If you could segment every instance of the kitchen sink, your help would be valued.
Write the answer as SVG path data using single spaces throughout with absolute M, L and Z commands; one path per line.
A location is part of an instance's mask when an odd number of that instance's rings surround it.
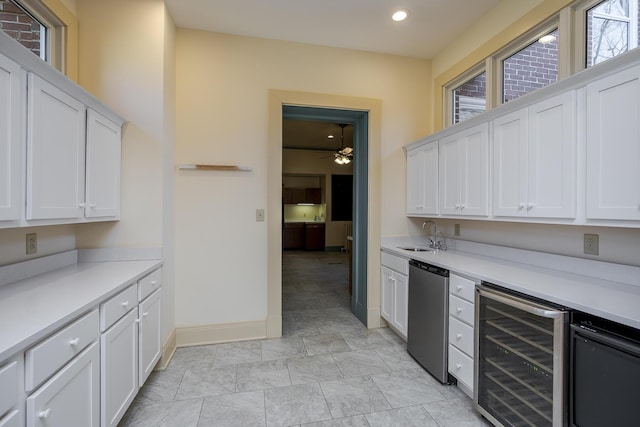
M 417 252 L 436 251 L 436 249 L 434 248 L 421 247 L 415 246 L 408 247 L 404 246 L 406 247 L 398 247 L 398 249 Z

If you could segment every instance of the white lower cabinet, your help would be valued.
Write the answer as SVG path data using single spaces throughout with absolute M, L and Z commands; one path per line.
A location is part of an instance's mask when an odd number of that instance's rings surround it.
M 21 422 L 20 413 L 18 410 L 14 410 L 14 411 L 2 418 L 0 418 L 0 427 L 20 427 L 24 424 Z
M 100 310 L 101 328 L 103 332 L 101 336 L 101 427 L 116 427 L 131 403 L 161 357 L 161 338 L 160 334 L 161 314 L 161 269 L 157 269 L 141 279 L 101 305 Z M 147 293 L 155 289 L 152 294 Z
M 449 330 L 448 367 L 449 373 L 457 379 L 459 388 L 469 396 L 473 397 L 474 343 L 474 298 L 476 281 L 461 276 L 452 272 L 450 276 L 449 291 Z
M 23 354 L 21 354 L 4 363 L 0 363 L 0 427 L 13 427 L 24 426 L 24 408 L 23 385 L 22 381 L 24 377 L 23 364 Z
M 160 358 L 161 354 L 160 317 L 161 315 L 161 290 L 157 290 L 139 304 L 139 385 L 142 386 L 152 371 L 154 367 Z
M 405 341 L 407 337 L 408 303 L 408 260 L 404 258 L 396 256 L 383 252 L 382 257 L 381 277 L 382 281 L 381 286 L 381 316 L 388 322 L 390 327 L 396 331 Z
M 100 420 L 99 400 L 100 392 L 100 355 L 98 342 L 95 342 L 65 366 L 27 399 L 27 427 L 71 426 L 98 427 Z
M 101 368 L 101 426 L 116 426 L 137 394 L 138 388 L 138 309 L 136 307 L 101 335 L 101 355 L 102 359 Z

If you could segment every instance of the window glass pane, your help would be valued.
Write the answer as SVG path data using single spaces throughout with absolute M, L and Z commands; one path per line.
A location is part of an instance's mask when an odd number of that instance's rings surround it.
M 554 82 L 558 80 L 558 31 L 556 29 L 503 61 L 503 102 L 507 102 L 525 94 Z
M 587 11 L 586 33 L 586 65 L 589 67 L 619 55 L 638 45 L 638 39 L 637 22 L 638 17 L 637 8 L 637 2 L 630 0 L 605 0 Z M 630 34 L 633 28 L 636 34 Z
M 455 89 L 452 94 L 453 98 L 453 110 L 452 119 L 453 124 L 461 122 L 485 111 L 486 97 L 486 71 L 467 81 Z
M 39 57 L 45 58 L 44 45 L 43 41 L 45 37 L 46 28 L 37 20 L 29 14 L 16 3 L 10 0 L 0 0 L 0 28 L 7 34 L 16 40 Z

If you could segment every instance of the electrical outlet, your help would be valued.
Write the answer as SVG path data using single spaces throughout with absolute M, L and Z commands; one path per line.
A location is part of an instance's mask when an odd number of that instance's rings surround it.
M 37 234 L 35 233 L 31 233 L 26 235 L 26 253 L 27 255 L 34 254 L 37 252 Z
M 599 255 L 599 234 L 584 234 L 584 254 L 593 255 Z
M 460 224 L 454 224 L 454 236 L 460 236 Z
M 265 220 L 265 213 L 264 209 L 256 209 L 256 221 L 261 222 Z

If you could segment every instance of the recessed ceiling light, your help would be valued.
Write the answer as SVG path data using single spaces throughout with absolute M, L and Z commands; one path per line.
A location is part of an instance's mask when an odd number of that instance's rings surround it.
M 549 44 L 555 41 L 556 39 L 556 35 L 552 34 L 548 34 L 548 35 L 543 36 L 537 40 L 542 44 Z
M 330 139 L 334 139 L 334 136 L 332 135 L 328 135 L 327 138 Z
M 405 9 L 399 9 L 393 13 L 392 18 L 394 21 L 399 22 L 405 20 L 408 16 L 408 11 Z

